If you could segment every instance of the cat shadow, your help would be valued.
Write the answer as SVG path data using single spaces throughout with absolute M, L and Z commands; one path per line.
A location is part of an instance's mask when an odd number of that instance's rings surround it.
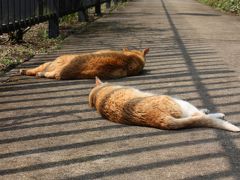
M 151 70 L 143 69 L 140 73 L 139 75 L 144 75 L 142 76 L 149 75 L 151 74 Z

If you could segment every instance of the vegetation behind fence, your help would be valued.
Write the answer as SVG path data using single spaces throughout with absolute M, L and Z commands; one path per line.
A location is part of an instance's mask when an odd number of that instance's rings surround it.
M 111 0 L 0 0 L 0 34 L 18 30 L 46 21 L 49 21 L 49 37 L 54 37 L 58 36 L 58 18 L 75 12 L 83 12 L 79 14 L 83 17 L 85 10 L 91 7 L 95 6 L 96 12 L 99 16 L 101 13 L 101 4 L 106 2 L 108 4 L 107 7 L 110 7 Z M 114 1 L 116 4 L 117 0 Z

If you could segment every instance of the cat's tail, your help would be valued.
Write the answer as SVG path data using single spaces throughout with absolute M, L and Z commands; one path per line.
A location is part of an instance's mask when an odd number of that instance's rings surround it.
M 172 129 L 176 129 L 192 127 L 205 127 L 221 129 L 234 132 L 240 132 L 240 128 L 224 120 L 206 115 L 198 115 L 200 116 L 195 116 L 184 118 L 178 118 L 180 119 L 172 118 L 171 124 L 172 122 Z

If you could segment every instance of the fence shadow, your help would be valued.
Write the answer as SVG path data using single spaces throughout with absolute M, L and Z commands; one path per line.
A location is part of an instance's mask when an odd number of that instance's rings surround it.
M 105 120 L 88 106 L 88 93 L 94 84 L 94 80 L 79 80 L 59 81 L 44 79 L 37 79 L 33 77 L 11 76 L 12 81 L 0 85 L 0 132 L 1 138 L 0 142 L 1 156 L 0 176 L 12 177 L 19 174 L 29 177 L 33 173 L 37 176 L 43 173 L 53 178 L 90 179 L 109 177 L 129 177 L 138 173 L 146 178 L 149 171 L 157 176 L 166 177 L 166 172 L 170 172 L 174 175 L 180 168 L 184 171 L 192 171 L 202 163 L 211 163 L 217 170 L 204 169 L 205 175 L 201 176 L 197 171 L 185 177 L 191 179 L 227 177 L 239 178 L 239 159 L 236 155 L 239 149 L 236 144 L 240 139 L 239 135 L 223 131 L 203 128 L 189 129 L 178 131 L 165 131 L 151 128 L 131 126 L 116 124 Z M 129 3 L 127 10 L 123 10 L 100 19 L 88 27 L 87 31 L 80 33 L 76 33 L 67 40 L 62 49 L 46 58 L 46 54 L 23 64 L 24 67 L 31 67 L 64 53 L 69 52 L 73 53 L 103 49 L 120 49 L 124 47 L 139 48 L 150 47 L 145 69 L 140 75 L 113 80 L 109 80 L 110 83 L 133 86 L 145 91 L 161 94 L 174 95 L 187 100 L 200 107 L 208 108 L 212 111 L 222 111 L 232 118 L 239 117 L 240 113 L 236 99 L 239 99 L 239 82 L 234 71 L 227 69 L 211 46 L 202 40 L 196 41 L 181 35 L 181 29 L 189 29 L 175 24 L 174 14 L 170 14 L 166 1 L 162 0 L 147 6 L 152 9 L 152 13 L 146 12 L 145 16 L 139 16 L 140 10 L 144 8 L 146 4 L 141 1 Z M 138 3 L 141 8 L 135 8 Z M 232 123 L 238 123 L 233 118 Z M 223 166 L 216 166 L 217 162 Z M 225 103 L 224 98 L 229 98 Z

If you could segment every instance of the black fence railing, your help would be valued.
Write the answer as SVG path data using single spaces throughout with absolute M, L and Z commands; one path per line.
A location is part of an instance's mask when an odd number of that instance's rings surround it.
M 0 0 L 0 34 L 19 30 L 45 21 L 49 21 L 49 37 L 57 37 L 59 34 L 59 20 L 58 18 L 75 12 L 79 12 L 79 19 L 86 20 L 85 14 L 86 10 L 91 7 L 95 7 L 95 11 L 97 15 L 101 15 L 101 4 L 106 2 L 106 7 L 110 9 L 111 0 Z M 114 3 L 118 3 L 118 0 L 114 0 Z

